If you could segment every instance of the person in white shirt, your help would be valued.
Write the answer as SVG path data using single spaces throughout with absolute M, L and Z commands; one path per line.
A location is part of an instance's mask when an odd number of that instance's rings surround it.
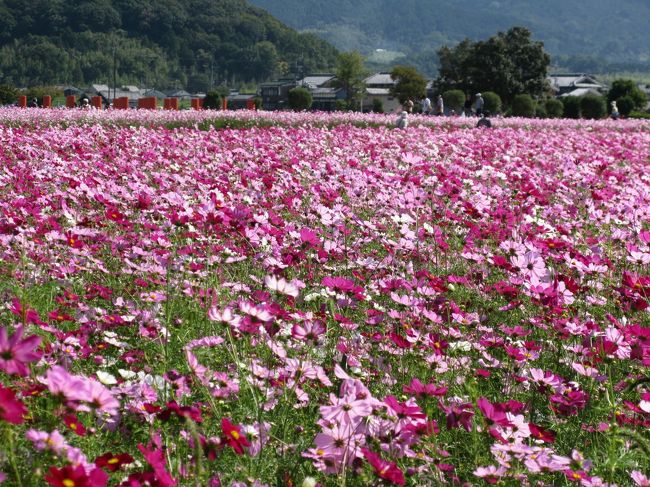
M 424 95 L 423 94 L 420 100 L 422 113 L 426 115 L 429 115 L 431 111 L 431 102 L 429 98 Z

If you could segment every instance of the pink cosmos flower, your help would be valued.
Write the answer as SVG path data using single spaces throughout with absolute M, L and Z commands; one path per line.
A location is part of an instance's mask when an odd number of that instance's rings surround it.
M 633 470 L 630 475 L 635 484 L 640 487 L 650 487 L 650 478 L 642 473 L 642 472 L 635 470 Z
M 10 375 L 17 374 L 15 375 L 25 376 L 29 375 L 29 369 L 27 364 L 39 360 L 41 353 L 34 350 L 39 346 L 41 339 L 36 335 L 32 335 L 22 340 L 23 327 L 19 326 L 14 334 L 9 337 L 6 327 L 0 328 L 0 370 Z
M 510 260 L 513 266 L 519 269 L 522 274 L 530 279 L 533 284 L 536 284 L 543 281 L 548 272 L 546 268 L 545 263 L 540 254 L 536 252 L 527 252 L 524 254 L 518 254 L 510 258 Z
M 148 448 L 139 443 L 138 448 L 143 455 L 145 459 L 153 469 L 155 476 L 155 478 L 161 487 L 173 487 L 177 485 L 177 481 L 171 476 L 167 470 L 163 451 L 159 448 L 153 449 L 151 444 Z
M 473 407 L 472 403 L 450 402 L 448 406 L 444 405 L 442 402 L 438 402 L 440 407 L 446 415 L 446 423 L 447 429 L 452 429 L 461 426 L 468 432 L 472 430 L 472 419 L 474 415 Z
M 366 417 L 372 414 L 373 408 L 370 402 L 364 399 L 358 400 L 351 396 L 346 396 L 338 398 L 331 393 L 330 400 L 332 406 L 320 406 L 320 412 L 323 418 L 327 421 L 344 425 L 356 425 L 360 422 L 362 418 Z
M 433 383 L 429 384 L 424 384 L 416 378 L 414 378 L 409 385 L 403 385 L 403 392 L 411 394 L 415 394 L 417 396 L 444 396 L 449 388 L 445 386 L 437 386 Z
M 265 285 L 270 289 L 279 293 L 287 295 L 296 298 L 299 294 L 299 289 L 297 285 L 292 282 L 288 282 L 283 278 L 278 278 L 275 276 L 271 275 L 265 277 L 264 280 Z
M 302 323 L 298 323 L 294 324 L 291 331 L 292 337 L 298 340 L 305 341 L 318 342 L 320 337 L 327 331 L 326 326 L 320 321 L 315 320 L 311 321 L 306 321 Z
M 487 467 L 479 467 L 472 473 L 476 476 L 483 479 L 489 484 L 496 484 L 502 477 L 506 475 L 507 469 L 503 466 L 497 467 L 492 465 Z

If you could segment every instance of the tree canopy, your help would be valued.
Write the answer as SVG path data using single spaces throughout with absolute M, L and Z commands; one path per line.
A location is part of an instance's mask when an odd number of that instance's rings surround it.
M 336 66 L 336 85 L 346 91 L 346 100 L 349 108 L 356 108 L 363 98 L 365 91 L 364 79 L 368 74 L 364 66 L 364 58 L 359 52 L 355 51 L 347 53 L 342 53 L 338 56 Z
M 395 85 L 390 89 L 393 96 L 397 97 L 402 104 L 409 100 L 415 100 L 425 94 L 426 86 L 426 80 L 415 68 L 407 66 L 396 66 L 391 73 L 391 78 L 395 81 Z
M 117 60 L 118 82 L 169 87 L 186 87 L 191 83 L 195 89 L 206 90 L 221 83 L 260 81 L 296 70 L 299 64 L 304 72 L 332 69 L 338 52 L 332 46 L 310 34 L 298 34 L 262 10 L 252 7 L 243 0 L 85 0 L 71 3 L 60 0 L 0 0 L 0 83 L 22 86 L 41 84 L 69 84 L 112 83 L 113 59 Z
M 516 95 L 525 93 L 534 96 L 540 96 L 545 92 L 547 71 L 551 57 L 544 51 L 543 43 L 532 40 L 530 31 L 521 27 L 513 27 L 505 33 L 501 32 L 484 41 L 473 42 L 467 38 L 455 47 L 443 46 L 438 52 L 440 63 L 439 75 L 435 81 L 437 91 L 445 91 L 451 89 L 459 89 L 469 94 L 482 91 L 496 92 L 505 104 L 509 105 Z

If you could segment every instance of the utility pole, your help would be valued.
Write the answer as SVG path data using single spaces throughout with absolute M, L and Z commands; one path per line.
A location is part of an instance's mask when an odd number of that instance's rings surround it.
M 113 86 L 114 84 L 113 93 L 113 103 L 116 97 L 116 76 L 117 72 L 116 55 L 117 48 L 116 43 L 113 46 Z

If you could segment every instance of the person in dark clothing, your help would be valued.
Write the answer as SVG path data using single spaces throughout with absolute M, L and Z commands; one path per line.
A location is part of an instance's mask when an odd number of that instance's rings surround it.
M 33 98 L 28 104 L 28 107 L 32 108 L 36 108 L 39 106 L 38 103 L 37 98 Z
M 492 124 L 489 118 L 490 113 L 489 112 L 489 111 L 484 110 L 482 114 L 482 116 L 478 121 L 476 127 L 479 128 L 492 128 Z

